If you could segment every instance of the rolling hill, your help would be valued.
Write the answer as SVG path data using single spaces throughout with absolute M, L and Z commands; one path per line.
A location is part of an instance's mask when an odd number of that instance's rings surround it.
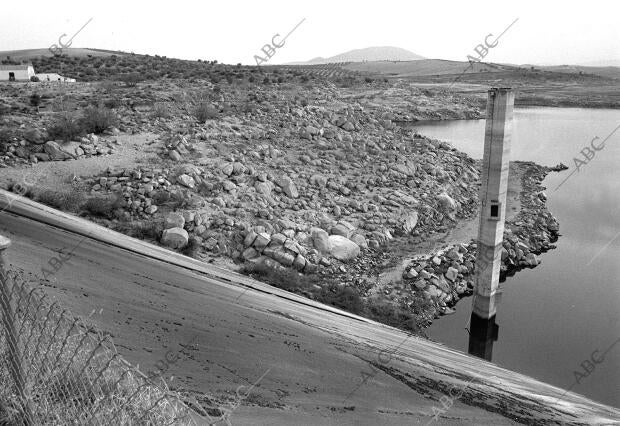
M 300 62 L 290 63 L 286 65 L 298 65 L 321 64 L 331 63 L 352 62 L 385 61 L 412 61 L 426 58 L 404 49 L 391 46 L 381 46 L 379 47 L 370 47 L 361 49 L 357 49 L 342 53 L 328 58 L 318 57 L 305 62 Z

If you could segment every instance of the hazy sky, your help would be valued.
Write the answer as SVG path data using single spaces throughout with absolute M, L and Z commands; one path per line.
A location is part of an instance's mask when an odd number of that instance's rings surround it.
M 327 57 L 352 49 L 373 46 L 398 46 L 429 58 L 465 60 L 490 32 L 497 36 L 517 18 L 517 22 L 505 33 L 495 48 L 491 49 L 485 59 L 492 62 L 550 64 L 571 64 L 610 60 L 620 63 L 620 1 L 546 1 L 542 0 L 484 1 L 475 2 L 430 0 L 424 1 L 326 1 L 320 0 L 300 2 L 287 1 L 148 1 L 35 1 L 2 0 L 0 16 L 0 51 L 47 47 L 58 42 L 59 36 L 66 32 L 65 42 L 89 19 L 94 18 L 74 39 L 72 47 L 92 47 L 189 59 L 216 59 L 221 62 L 255 64 L 253 57 L 278 32 L 282 37 L 304 18 L 303 22 L 271 59 L 270 64 L 311 59 L 317 56 Z

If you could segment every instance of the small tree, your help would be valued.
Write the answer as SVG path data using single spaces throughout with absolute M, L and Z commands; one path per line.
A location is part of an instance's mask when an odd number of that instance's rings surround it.
M 42 98 L 39 94 L 35 93 L 31 95 L 29 99 L 30 103 L 30 105 L 36 107 L 37 111 L 38 114 L 39 110 L 39 107 L 42 100 Z
M 142 79 L 141 75 L 138 73 L 132 73 L 121 76 L 121 80 L 125 83 L 125 86 L 130 87 L 135 87 Z

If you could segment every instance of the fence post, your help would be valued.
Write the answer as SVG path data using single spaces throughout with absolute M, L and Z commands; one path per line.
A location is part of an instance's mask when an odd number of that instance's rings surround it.
M 21 363 L 21 357 L 19 351 L 14 321 L 15 310 L 12 302 L 10 282 L 5 266 L 4 252 L 11 244 L 11 240 L 1 235 L 0 236 L 0 303 L 2 319 L 2 323 L 6 336 L 9 367 L 9 371 L 14 381 L 17 393 L 20 397 L 23 409 L 23 424 L 27 426 L 33 425 L 31 409 L 25 386 L 24 375 Z

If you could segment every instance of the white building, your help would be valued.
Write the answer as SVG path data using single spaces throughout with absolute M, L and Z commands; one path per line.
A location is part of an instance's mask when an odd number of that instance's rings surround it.
M 36 74 L 32 65 L 0 65 L 0 81 L 30 81 L 30 78 Z
M 62 76 L 56 73 L 37 73 L 36 75 L 41 83 L 42 82 L 76 82 L 76 80 L 75 79 Z

